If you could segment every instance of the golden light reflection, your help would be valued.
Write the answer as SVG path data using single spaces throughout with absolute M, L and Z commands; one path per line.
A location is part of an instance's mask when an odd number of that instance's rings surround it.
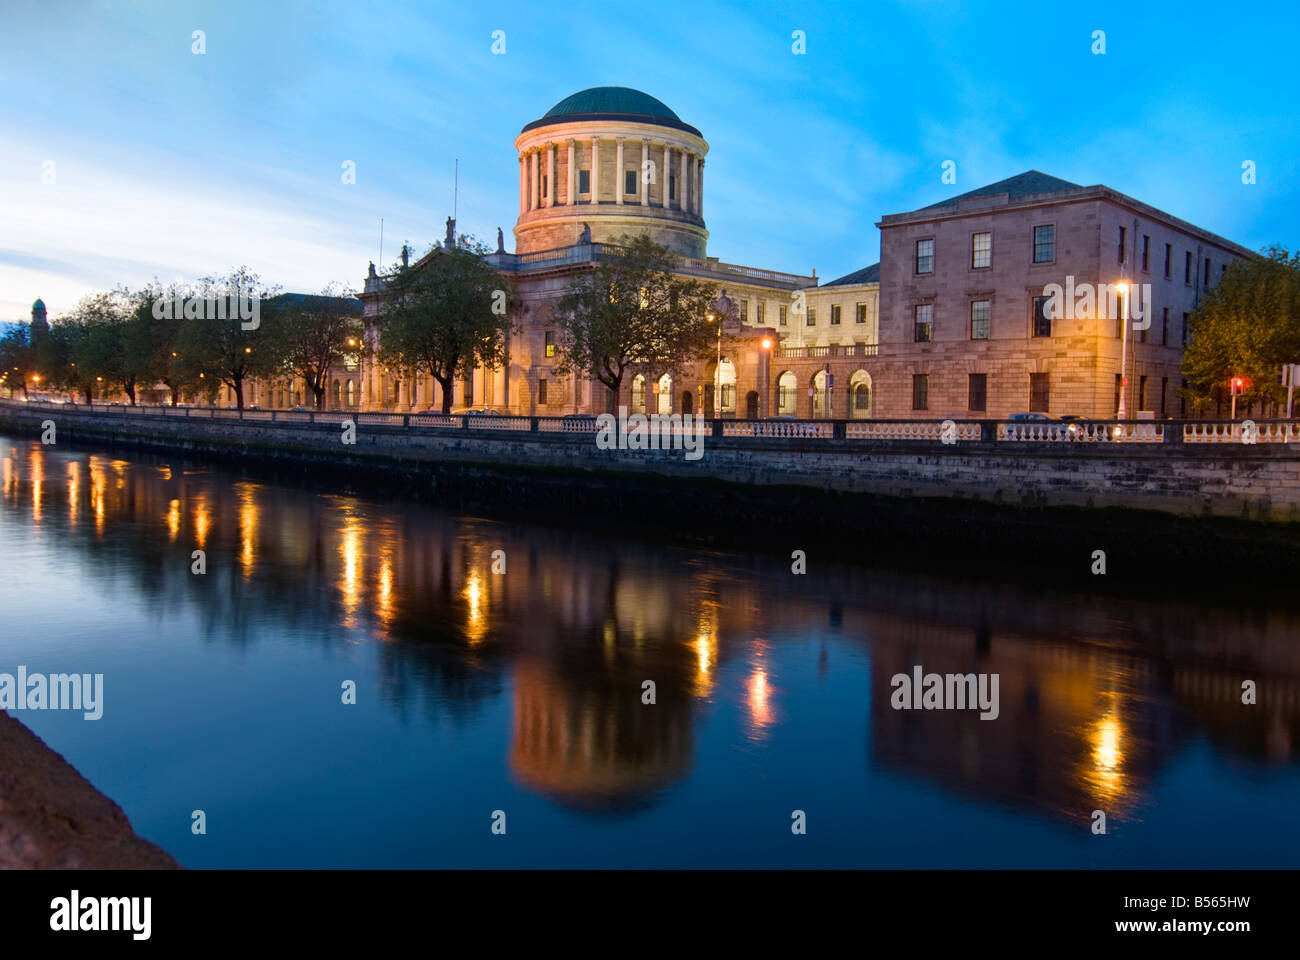
M 773 722 L 773 711 L 770 702 L 770 693 L 767 673 L 762 668 L 755 668 L 748 682 L 747 689 L 747 698 L 751 723 L 761 731 Z
M 43 489 L 43 458 L 38 451 L 33 450 L 29 457 L 29 465 L 31 473 L 32 505 L 32 514 L 33 520 L 37 525 L 41 519 L 41 512 Z
M 211 510 L 206 493 L 202 493 L 193 499 L 191 509 L 191 518 L 195 533 L 195 538 L 197 545 L 200 549 L 204 548 L 211 522 Z
M 238 484 L 239 514 L 240 562 L 245 578 L 250 578 L 254 569 L 256 558 L 256 541 L 259 519 L 259 509 L 256 497 L 256 486 L 251 484 Z
M 380 622 L 385 626 L 391 623 L 393 616 L 393 560 L 390 552 L 382 556 L 377 588 L 376 614 Z
M 485 613 L 486 599 L 483 579 L 477 571 L 472 571 L 468 577 L 462 595 L 466 600 L 467 606 L 466 636 L 472 645 L 476 645 L 482 641 L 487 634 L 488 626 Z
M 356 626 L 355 613 L 361 601 L 360 586 L 362 574 L 362 524 L 360 518 L 353 514 L 347 514 L 342 527 L 339 545 L 339 554 L 341 565 L 339 587 L 345 614 L 344 625 L 349 627 Z
M 2 481 L 4 494 L 7 499 L 10 496 L 16 483 L 16 476 L 13 467 L 13 461 L 7 457 L 0 461 L 0 473 L 2 473 Z
M 1116 695 L 1110 694 L 1111 702 L 1104 713 L 1087 728 L 1087 740 L 1091 748 L 1090 763 L 1084 773 L 1083 778 L 1097 801 L 1113 801 L 1123 796 L 1128 790 L 1128 778 L 1124 770 L 1126 759 L 1126 734 Z
M 104 468 L 104 462 L 102 458 L 93 456 L 88 460 L 88 469 L 90 477 L 91 499 L 91 506 L 94 517 L 96 534 L 103 534 L 105 522 L 105 501 L 107 480 Z
M 179 499 L 172 499 L 170 502 L 167 517 L 167 523 L 170 539 L 173 542 L 177 539 L 180 528 L 180 513 L 181 503 Z
M 694 680 L 694 690 L 697 696 L 706 696 L 711 692 L 713 685 L 713 671 L 717 660 L 718 644 L 716 636 L 711 629 L 704 629 L 692 644 L 694 649 L 696 664 Z
M 70 529 L 75 530 L 77 525 L 80 488 L 80 469 L 81 465 L 79 461 L 73 460 L 67 463 L 68 483 L 68 501 L 69 515 L 68 520 Z

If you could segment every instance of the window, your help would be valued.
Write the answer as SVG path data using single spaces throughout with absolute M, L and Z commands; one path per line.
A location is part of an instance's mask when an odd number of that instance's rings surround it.
M 1182 320 L 1182 345 L 1184 348 L 1188 345 L 1189 333 L 1188 328 L 1189 316 L 1188 312 L 1184 312 Z
M 779 306 L 779 326 L 788 326 L 787 306 L 783 304 Z
M 760 300 L 756 305 L 757 317 L 756 317 L 758 325 L 763 325 L 765 320 L 765 302 Z
M 1180 418 L 1186 418 L 1186 398 L 1185 394 L 1181 392 L 1187 390 L 1187 380 L 1183 379 L 1181 382 L 1180 401 Z
M 1149 272 L 1149 256 L 1150 238 L 1147 234 L 1142 237 L 1142 254 L 1141 258 L 1142 268 L 1143 272 Z
M 1143 411 L 1147 410 L 1147 382 L 1148 378 L 1145 374 L 1139 377 L 1138 411 Z
M 747 322 L 749 317 L 749 302 L 745 299 L 739 300 L 739 318 L 741 322 Z
M 548 193 L 548 179 L 544 171 L 540 171 L 539 175 L 541 191 L 541 198 L 546 200 Z
M 548 402 L 548 383 L 547 379 L 543 378 L 538 380 L 538 386 L 537 401 L 539 405 L 546 405 Z
M 841 321 L 841 306 L 837 304 L 831 305 L 830 325 L 840 325 Z
M 677 197 L 677 176 L 675 173 L 669 175 L 669 195 L 671 201 L 676 201 Z
M 807 309 L 807 313 L 806 326 L 816 326 L 816 312 L 814 307 L 809 306 Z
M 1192 284 L 1192 272 L 1193 254 L 1189 250 L 1185 255 L 1185 284 Z
M 549 331 L 545 333 L 545 356 L 552 359 L 556 354 L 556 347 L 554 333 Z
M 991 267 L 991 232 L 982 232 L 973 234 L 972 241 L 972 268 L 979 269 Z
M 990 322 L 990 300 L 979 300 L 971 302 L 971 320 L 970 339 L 975 340 L 989 340 Z
M 915 327 L 914 336 L 915 342 L 929 342 L 932 338 L 933 314 L 933 304 L 920 304 L 915 307 Z
M 928 410 L 928 374 L 915 374 L 913 377 L 913 395 L 912 410 Z
M 1122 387 L 1122 374 L 1115 374 L 1114 393 L 1114 400 L 1112 406 L 1113 410 L 1119 411 L 1120 398 Z
M 1053 334 L 1051 327 L 1052 323 L 1051 318 L 1047 316 L 1046 308 L 1051 298 L 1041 296 L 1033 297 L 1033 314 L 1032 337 L 1049 337 Z
M 981 412 L 986 411 L 987 374 L 979 373 L 973 373 L 968 375 L 968 410 Z
M 856 323 L 861 324 L 865 324 L 867 321 L 867 304 L 863 303 L 858 303 L 855 310 L 856 314 Z
M 1163 308 L 1162 321 L 1162 345 L 1168 345 L 1169 310 L 1167 307 Z
M 916 241 L 916 264 L 915 273 L 920 274 L 926 274 L 933 273 L 934 265 L 934 239 L 926 239 Z
M 1203 285 L 1205 290 L 1209 291 L 1210 287 L 1211 261 L 1208 257 L 1205 260 L 1205 265 Z
M 588 170 L 580 170 L 578 174 L 578 189 L 579 193 L 590 193 L 590 174 Z
M 1050 382 L 1048 373 L 1030 373 L 1030 385 L 1029 408 L 1030 412 L 1049 412 Z
M 1224 262 L 1221 266 L 1220 280 L 1221 282 L 1226 275 L 1226 271 L 1228 267 L 1228 263 Z
M 1160 391 L 1160 403 L 1159 414 L 1162 419 L 1166 416 L 1167 406 L 1167 393 L 1168 377 L 1162 377 Z
M 1055 238 L 1054 231 L 1054 225 L 1043 225 L 1034 227 L 1034 250 L 1033 263 L 1040 263 L 1052 262 L 1055 258 L 1054 245 Z
M 1122 226 L 1118 228 L 1118 256 L 1117 263 L 1123 265 L 1126 261 L 1126 228 Z
M 474 401 L 474 394 L 473 375 L 471 371 L 463 380 L 463 398 L 466 405 L 472 405 Z
M 1165 251 L 1164 274 L 1166 279 L 1171 279 L 1172 248 L 1172 244 L 1165 244 Z
M 625 181 L 624 190 L 625 196 L 636 196 L 637 192 L 637 172 L 634 170 L 625 171 Z

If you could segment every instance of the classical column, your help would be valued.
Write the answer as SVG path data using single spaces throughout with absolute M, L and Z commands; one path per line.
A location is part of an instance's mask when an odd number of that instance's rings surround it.
M 530 182 L 531 189 L 530 210 L 540 208 L 540 182 L 539 171 L 540 151 L 535 149 L 530 151 L 530 161 L 531 165 Z
M 650 159 L 650 145 L 648 139 L 642 138 L 641 161 L 637 180 L 638 184 L 638 198 L 644 207 L 650 204 L 651 191 L 651 185 L 648 181 L 648 175 Z
M 599 202 L 599 140 L 593 137 L 592 142 L 591 169 L 590 174 L 590 202 L 594 205 Z
M 523 153 L 519 157 L 519 178 L 518 189 L 519 211 L 521 215 L 526 211 L 526 174 L 525 159 Z
M 625 172 L 624 167 L 624 138 L 618 136 L 616 150 L 615 197 L 617 205 L 622 205 L 624 201 Z
M 572 139 L 568 139 L 568 169 L 566 202 L 570 205 L 576 204 L 576 196 L 577 178 L 575 161 L 576 151 L 576 141 Z
M 663 165 L 661 173 L 662 179 L 662 205 L 664 209 L 671 209 L 671 197 L 670 193 L 671 181 L 671 147 L 665 142 L 663 154 Z
M 695 207 L 696 213 L 702 217 L 702 192 L 703 176 L 704 158 L 700 156 L 696 158 L 696 174 L 697 178 L 695 194 Z
M 556 193 L 556 173 L 557 145 L 551 142 L 548 146 L 548 206 L 556 206 L 558 199 Z
M 679 178 L 679 207 L 684 212 L 689 212 L 690 208 L 689 203 L 689 194 L 690 196 L 689 184 L 688 161 L 689 155 L 686 149 L 682 147 L 681 152 L 681 174 Z

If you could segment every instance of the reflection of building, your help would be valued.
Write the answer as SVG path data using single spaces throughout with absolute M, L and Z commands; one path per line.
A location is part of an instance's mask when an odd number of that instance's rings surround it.
M 530 788 L 575 806 L 609 808 L 635 803 L 683 776 L 690 767 L 693 750 L 690 709 L 666 688 L 655 705 L 642 704 L 638 684 L 625 672 L 623 684 L 574 684 L 539 660 L 520 660 L 514 671 L 514 727 L 511 740 L 510 767 L 516 777 Z

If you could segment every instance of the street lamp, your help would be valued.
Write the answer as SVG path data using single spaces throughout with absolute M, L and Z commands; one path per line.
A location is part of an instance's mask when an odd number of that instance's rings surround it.
M 723 329 L 727 321 L 732 318 L 736 310 L 736 305 L 726 294 L 724 289 L 711 306 L 711 311 L 708 315 L 709 321 L 717 323 L 717 348 L 715 366 L 714 401 L 713 405 L 715 418 L 720 414 L 721 398 L 721 341 Z
M 1125 419 L 1127 390 L 1128 321 L 1127 323 L 1129 285 L 1124 280 L 1115 285 L 1121 299 L 1120 320 L 1122 327 L 1121 362 L 1121 378 L 1117 412 L 1116 417 L 1120 420 Z

